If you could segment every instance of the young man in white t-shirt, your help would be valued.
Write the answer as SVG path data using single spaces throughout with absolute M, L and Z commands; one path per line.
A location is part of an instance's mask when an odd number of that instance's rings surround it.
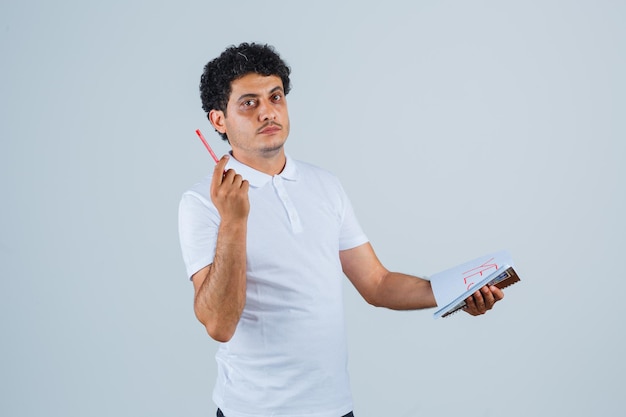
M 271 46 L 245 43 L 228 49 L 205 66 L 200 88 L 203 106 L 213 127 L 232 147 L 231 154 L 220 159 L 212 173 L 185 193 L 180 205 L 179 220 L 181 244 L 187 271 L 195 289 L 194 312 L 212 338 L 221 343 L 217 354 L 218 374 L 213 396 L 218 408 L 218 417 L 339 417 L 353 415 L 348 375 L 342 307 L 341 278 L 345 275 L 369 304 L 398 310 L 421 309 L 437 306 L 428 280 L 389 271 L 381 264 L 354 216 L 350 202 L 337 179 L 325 170 L 289 158 L 284 147 L 290 128 L 286 97 L 290 89 L 290 69 Z M 472 315 L 483 314 L 504 296 L 497 287 L 483 287 L 467 300 L 466 312 Z

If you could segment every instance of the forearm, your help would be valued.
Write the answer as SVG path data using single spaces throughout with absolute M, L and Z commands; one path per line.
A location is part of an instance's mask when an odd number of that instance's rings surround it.
M 373 250 L 371 244 L 367 243 L 357 247 L 339 252 L 339 256 L 344 272 L 359 292 L 368 303 L 376 306 L 399 310 L 408 310 L 435 307 L 436 303 L 429 281 L 410 275 L 389 271 L 381 264 Z
M 219 341 L 228 341 L 234 333 L 246 302 L 246 242 L 247 224 L 246 220 L 229 223 L 221 223 L 218 232 L 214 261 L 205 272 L 205 277 L 196 294 L 194 302 L 194 308 L 197 318 L 203 323 L 211 337 Z
M 377 306 L 384 307 L 396 310 L 411 310 L 436 307 L 436 302 L 432 290 L 431 285 L 429 281 L 418 277 L 395 272 L 387 272 L 381 279 L 378 285 L 374 296 L 371 303 Z

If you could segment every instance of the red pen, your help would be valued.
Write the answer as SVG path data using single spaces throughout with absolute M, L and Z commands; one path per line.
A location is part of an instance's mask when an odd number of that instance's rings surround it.
M 208 143 L 205 139 L 203 135 L 199 129 L 197 129 L 196 132 L 200 139 L 203 143 L 206 148 L 216 163 L 220 162 L 219 161 L 219 160 Z

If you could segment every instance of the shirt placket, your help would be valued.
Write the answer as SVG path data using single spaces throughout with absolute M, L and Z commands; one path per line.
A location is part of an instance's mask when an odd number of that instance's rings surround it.
M 299 233 L 303 231 L 299 215 L 289 196 L 284 184 L 284 180 L 279 176 L 274 176 L 272 180 L 273 185 L 282 204 L 288 216 L 290 222 L 291 228 L 294 233 Z

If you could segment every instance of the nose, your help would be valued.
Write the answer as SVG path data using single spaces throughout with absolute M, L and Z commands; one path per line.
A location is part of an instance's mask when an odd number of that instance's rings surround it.
M 268 100 L 262 100 L 259 106 L 259 120 L 263 122 L 273 120 L 277 118 L 276 110 Z

